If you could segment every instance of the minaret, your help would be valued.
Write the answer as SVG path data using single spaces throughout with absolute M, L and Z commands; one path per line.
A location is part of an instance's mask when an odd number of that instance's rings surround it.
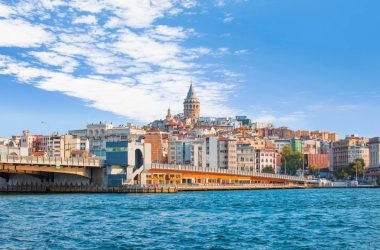
M 184 101 L 184 112 L 185 118 L 190 118 L 192 121 L 192 123 L 196 123 L 199 117 L 200 113 L 200 102 L 198 98 L 196 96 L 192 82 L 191 84 L 186 98 Z

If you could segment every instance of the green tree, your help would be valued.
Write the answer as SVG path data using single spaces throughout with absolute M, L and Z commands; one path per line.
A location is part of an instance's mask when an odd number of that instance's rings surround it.
M 294 155 L 294 152 L 291 146 L 287 145 L 285 146 L 284 146 L 281 153 L 282 157 L 286 157 L 289 156 Z
M 315 175 L 319 175 L 320 171 L 319 167 L 317 165 L 313 164 L 309 166 L 308 169 L 309 174 Z
M 365 165 L 365 163 L 363 159 L 357 158 L 359 159 L 356 159 L 347 166 L 344 167 L 335 172 L 334 175 L 337 179 L 345 180 L 348 179 L 352 179 L 356 177 L 356 170 L 358 176 L 361 176 L 363 173 Z
M 262 169 L 262 173 L 264 173 L 275 174 L 275 173 L 274 169 L 270 166 L 267 166 Z
M 335 178 L 341 180 L 345 180 L 349 178 L 349 174 L 347 173 L 345 168 L 342 168 L 334 172 L 334 174 Z
M 355 177 L 356 175 L 356 170 L 358 176 L 362 175 L 365 165 L 365 164 L 363 159 L 355 159 L 354 161 L 349 164 L 346 168 L 346 171 L 351 178 Z
M 294 175 L 297 173 L 297 170 L 302 169 L 304 160 L 303 158 L 303 154 L 299 152 L 298 153 L 294 153 L 293 149 L 289 146 L 285 146 L 282 151 L 281 153 L 282 161 L 282 172 L 287 174 Z

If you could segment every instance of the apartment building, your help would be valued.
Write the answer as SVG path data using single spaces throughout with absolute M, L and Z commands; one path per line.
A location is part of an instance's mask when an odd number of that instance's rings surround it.
M 349 136 L 344 139 L 333 143 L 332 142 L 331 153 L 331 166 L 333 171 L 337 171 L 341 168 L 346 166 L 354 160 L 359 158 L 363 159 L 367 167 L 369 164 L 369 150 L 366 139 L 355 136 Z
M 218 168 L 227 169 L 237 169 L 237 150 L 236 152 L 237 146 L 237 141 L 234 139 L 232 139 L 220 137 L 218 140 L 217 148 L 218 150 Z
M 166 143 L 164 143 L 164 139 L 165 135 L 168 135 L 164 132 L 159 131 L 155 130 L 157 131 L 150 131 L 144 135 L 144 142 L 146 143 L 150 143 L 151 145 L 151 152 L 152 162 L 157 163 L 163 163 L 167 162 L 167 156 Z
M 380 153 L 380 137 L 374 137 L 376 138 L 371 138 L 369 141 L 369 168 L 379 168 L 380 166 L 380 161 L 379 157 Z
M 202 167 L 205 168 L 209 168 L 209 167 L 213 168 L 217 168 L 218 166 L 218 137 L 216 136 L 208 136 L 203 138 L 202 155 Z
M 256 153 L 254 148 L 250 143 L 244 142 L 237 142 L 237 167 L 239 170 L 248 171 L 256 171 Z
M 262 169 L 266 167 L 272 167 L 276 173 L 277 171 L 276 166 L 277 168 L 276 159 L 276 150 L 274 149 L 259 149 L 261 150 L 256 150 L 256 172 L 262 172 Z
M 302 152 L 305 154 L 319 154 L 321 151 L 321 141 L 319 140 L 303 140 L 302 143 Z

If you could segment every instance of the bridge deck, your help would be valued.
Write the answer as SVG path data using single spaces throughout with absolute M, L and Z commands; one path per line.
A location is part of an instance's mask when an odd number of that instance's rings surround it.
M 76 167 L 83 167 L 100 168 L 102 165 L 102 161 L 97 158 L 71 158 L 49 157 L 40 157 L 28 156 L 26 157 L 18 156 L 0 155 L 0 164 L 17 165 L 34 165 L 53 166 Z
M 317 181 L 297 176 L 293 176 L 276 174 L 261 173 L 250 171 L 232 170 L 228 169 L 212 168 L 204 168 L 185 165 L 181 165 L 163 164 L 153 163 L 151 167 L 152 170 L 170 170 L 182 172 L 192 172 L 196 173 L 215 174 L 228 175 L 237 176 L 256 177 L 264 179 L 280 180 L 285 181 L 295 182 L 310 183 L 317 183 Z

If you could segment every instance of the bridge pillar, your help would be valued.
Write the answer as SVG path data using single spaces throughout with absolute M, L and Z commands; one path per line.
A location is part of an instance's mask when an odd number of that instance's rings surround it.
M 95 168 L 97 169 L 92 168 L 91 171 L 91 178 L 90 182 L 96 184 L 96 185 L 105 186 L 107 185 L 107 172 L 106 168 Z
M 8 179 L 6 178 L 0 177 L 0 186 L 6 186 L 8 182 L 9 178 Z

